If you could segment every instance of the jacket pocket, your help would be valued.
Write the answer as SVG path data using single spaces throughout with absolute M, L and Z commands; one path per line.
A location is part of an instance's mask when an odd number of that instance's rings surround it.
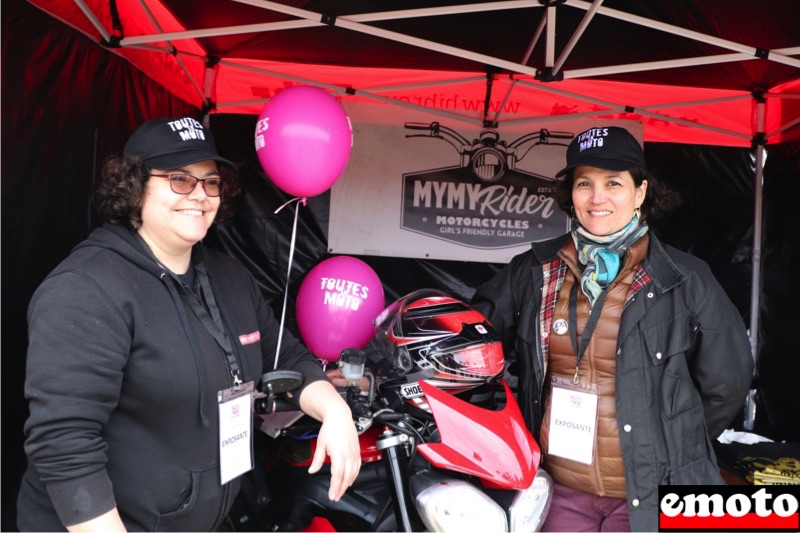
M 686 352 L 690 347 L 697 329 L 694 325 L 694 322 L 687 313 L 676 317 L 672 320 L 651 327 L 643 331 L 644 339 L 651 362 L 655 366 L 665 365 L 672 356 Z
M 213 468 L 203 471 L 189 471 L 191 481 L 188 493 L 182 503 L 174 510 L 159 514 L 154 531 L 196 530 L 194 531 L 208 530 L 214 526 L 220 512 L 221 498 L 221 486 L 219 482 L 219 468 Z
M 647 354 L 652 364 L 655 380 L 659 385 L 659 395 L 662 415 L 665 419 L 670 420 L 687 411 L 699 406 L 699 396 L 692 381 L 685 354 L 692 344 L 696 329 L 689 315 L 682 315 L 671 321 L 651 327 L 643 332 Z

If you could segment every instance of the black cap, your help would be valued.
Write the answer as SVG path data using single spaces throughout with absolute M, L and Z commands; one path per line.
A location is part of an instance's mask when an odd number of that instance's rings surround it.
M 124 147 L 123 156 L 139 156 L 148 167 L 167 170 L 175 169 L 204 160 L 213 160 L 235 168 L 232 162 L 218 155 L 212 133 L 196 120 L 188 117 L 172 117 L 147 120 L 131 136 Z
M 557 173 L 555 177 L 560 177 L 576 166 L 588 166 L 615 171 L 624 171 L 636 167 L 645 167 L 643 150 L 639 143 L 627 129 L 619 127 L 596 127 L 587 130 L 577 135 L 569 145 L 566 156 L 567 165 Z

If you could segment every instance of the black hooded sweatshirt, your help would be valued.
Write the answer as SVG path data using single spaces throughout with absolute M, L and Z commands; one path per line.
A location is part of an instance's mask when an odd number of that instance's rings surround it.
M 280 327 L 250 273 L 233 259 L 195 245 L 192 262 L 196 272 L 207 271 L 206 291 L 211 290 L 230 344 L 230 359 L 187 300 L 195 294 L 157 263 L 139 237 L 127 228 L 107 224 L 91 233 L 45 280 L 32 297 L 28 313 L 29 339 L 25 392 L 30 404 L 30 415 L 25 425 L 28 466 L 18 496 L 18 525 L 22 531 L 54 531 L 99 516 L 116 506 L 128 530 L 161 531 L 178 530 L 207 531 L 216 529 L 229 510 L 239 487 L 238 478 L 222 486 L 220 479 L 217 392 L 233 385 L 232 368 L 239 370 L 242 381 L 257 381 L 263 372 L 273 368 Z M 326 378 L 318 361 L 291 335 L 283 333 L 278 368 L 299 370 L 305 377 L 305 385 Z

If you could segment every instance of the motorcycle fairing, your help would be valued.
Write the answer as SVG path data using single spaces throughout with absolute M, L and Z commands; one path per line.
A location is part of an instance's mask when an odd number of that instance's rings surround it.
M 420 379 L 422 387 L 441 436 L 441 442 L 422 444 L 417 447 L 420 453 L 436 467 L 476 476 L 489 482 L 498 488 L 522 490 L 528 488 L 533 481 L 541 456 L 539 447 L 526 427 L 522 415 L 507 383 L 503 380 L 507 399 L 505 407 L 498 411 L 487 410 L 464 401 Z

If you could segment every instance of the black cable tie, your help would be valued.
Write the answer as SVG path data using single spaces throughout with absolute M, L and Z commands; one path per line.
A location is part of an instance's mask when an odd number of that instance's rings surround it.
M 755 57 L 757 57 L 761 59 L 768 59 L 770 53 L 770 49 L 760 48 L 757 47 L 755 53 L 754 52 Z
M 356 94 L 356 90 L 355 89 L 351 87 L 347 87 L 344 92 L 348 95 L 354 95 Z
M 558 71 L 554 76 L 553 71 L 553 67 L 544 67 L 542 68 L 538 68 L 534 77 L 535 80 L 540 81 L 546 82 L 559 81 L 563 81 L 563 71 Z
M 108 40 L 100 41 L 103 46 L 109 48 L 121 48 L 121 36 L 110 36 Z
M 321 17 L 320 21 L 324 24 L 332 26 L 335 26 L 336 19 L 336 15 L 332 15 L 324 14 Z
M 762 89 L 756 89 L 751 92 L 754 99 L 757 103 L 765 103 L 766 101 L 765 91 Z
M 757 132 L 752 138 L 751 142 L 752 148 L 756 148 L 759 146 L 766 145 L 767 143 L 766 136 L 765 132 Z
M 202 110 L 202 115 L 206 115 L 217 107 L 215 103 L 211 101 L 208 101 L 203 103 Z
M 624 110 L 625 110 L 626 113 L 634 113 L 635 109 L 633 106 L 625 106 Z
M 538 0 L 540 5 L 547 7 L 566 3 L 566 0 Z
M 494 129 L 498 128 L 499 125 L 497 121 L 493 121 L 485 120 L 483 122 L 483 127 L 486 128 Z
M 214 56 L 210 55 L 206 57 L 205 62 L 205 67 L 208 68 L 212 68 L 216 66 L 220 61 L 222 59 L 218 56 Z

